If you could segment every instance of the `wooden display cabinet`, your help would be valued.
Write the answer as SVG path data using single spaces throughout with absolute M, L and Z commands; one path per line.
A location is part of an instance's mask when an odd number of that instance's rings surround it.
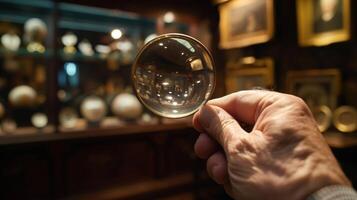
M 0 35 L 5 34 L 8 26 L 15 27 L 17 35 L 22 35 L 24 23 L 30 18 L 39 18 L 45 22 L 48 32 L 44 45 L 46 49 L 44 52 L 29 52 L 26 48 L 27 43 L 22 43 L 19 49 L 11 54 L 11 58 L 29 63 L 29 72 L 20 78 L 14 78 L 1 73 L 1 77 L 8 81 L 7 89 L 0 89 L 1 101 L 6 107 L 6 118 L 14 119 L 18 127 L 10 131 L 0 131 L 0 199 L 57 199 L 61 198 L 78 199 L 151 199 L 155 198 L 170 199 L 175 194 L 187 199 L 192 199 L 201 195 L 208 195 L 204 188 L 213 188 L 210 193 L 213 197 L 224 193 L 208 180 L 203 163 L 196 159 L 192 151 L 196 132 L 192 127 L 190 119 L 170 122 L 159 120 L 155 123 L 139 124 L 134 121 L 125 121 L 119 126 L 102 127 L 96 124 L 79 128 L 66 129 L 59 125 L 59 112 L 64 107 L 70 107 L 77 111 L 80 118 L 79 105 L 82 98 L 94 94 L 101 96 L 109 104 L 110 94 L 102 89 L 108 79 L 120 78 L 124 88 L 131 86 L 129 73 L 132 61 L 146 36 L 156 32 L 156 21 L 141 17 L 135 14 L 50 1 L 38 1 L 5 0 L 0 2 Z M 91 56 L 85 55 L 78 50 L 74 53 L 68 54 L 63 51 L 64 47 L 61 39 L 63 35 L 70 32 L 78 36 L 78 42 L 86 39 L 94 45 L 111 43 L 110 31 L 115 28 L 120 28 L 124 34 L 124 38 L 130 40 L 134 46 L 127 56 L 131 57 L 127 60 L 120 57 L 112 63 L 98 52 Z M 36 107 L 19 111 L 10 106 L 7 97 L 10 89 L 18 84 L 17 80 L 24 81 L 24 84 L 30 84 L 39 93 L 44 95 L 44 100 Z M 48 118 L 48 126 L 40 129 L 33 127 L 28 117 L 37 112 L 44 112 Z M 69 79 L 72 74 L 65 74 L 66 81 L 59 80 L 65 71 L 65 63 L 75 63 L 79 75 L 75 81 Z M 31 71 L 39 64 L 43 67 L 45 80 L 40 85 L 31 83 L 37 78 Z M 8 57 L 8 51 L 0 46 L 0 59 L 3 64 Z M 26 71 L 22 66 L 13 76 L 17 76 Z M 183 33 L 189 27 L 184 24 L 178 24 Z M 61 92 L 66 94 L 68 98 L 61 99 Z M 108 65 L 119 65 L 114 70 Z M 114 90 L 116 95 L 124 90 Z M 114 118 L 110 111 L 107 116 Z M 1 64 L 1 70 L 5 69 Z

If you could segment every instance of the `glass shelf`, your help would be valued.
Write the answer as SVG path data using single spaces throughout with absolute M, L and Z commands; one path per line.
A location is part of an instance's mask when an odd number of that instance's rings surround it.
M 2 0 L 0 3 L 1 7 L 0 8 L 0 21 L 3 22 L 7 22 L 18 23 L 23 24 L 27 20 L 31 18 L 39 18 L 43 20 L 44 21 L 48 21 L 49 17 L 48 16 L 52 14 L 54 9 L 54 4 L 52 1 L 38 0 L 25 1 L 21 0 Z
M 61 17 L 58 24 L 59 28 L 64 29 L 86 31 L 98 32 L 107 33 L 116 28 L 121 28 L 126 34 L 131 35 L 136 35 L 144 29 L 151 29 L 155 30 L 156 23 L 155 20 L 148 19 L 144 18 L 132 13 L 105 9 L 88 7 L 89 6 L 76 5 L 65 3 L 59 3 L 58 7 L 61 14 Z
M 83 55 L 84 54 L 78 52 L 74 54 L 67 54 L 61 51 L 60 56 L 63 61 L 81 61 L 98 62 L 106 62 L 107 60 L 106 58 L 98 54 L 94 54 L 93 56 L 89 56 Z
M 33 0 L 29 1 L 17 0 L 2 0 L 1 3 L 8 6 L 9 7 L 16 7 L 20 9 L 26 10 L 37 9 L 43 9 L 47 10 L 49 9 L 53 9 L 54 6 L 53 1 L 43 0 Z M 22 7 L 19 7 L 20 6 Z
M 102 8 L 96 8 L 87 6 L 70 4 L 68 3 L 60 3 L 58 7 L 59 7 L 59 11 L 65 16 L 73 16 L 71 17 L 84 16 L 88 18 L 86 19 L 92 19 L 96 21 L 101 20 L 109 22 L 122 23 L 127 24 L 132 23 L 132 25 L 144 24 L 146 23 L 151 25 L 155 25 L 155 20 L 145 18 L 138 15 L 134 13 L 126 12 L 115 10 L 110 10 Z
M 53 56 L 53 50 L 49 49 L 47 49 L 44 53 L 34 52 L 30 52 L 26 49 L 25 48 L 21 48 L 18 50 L 14 52 L 15 51 L 10 51 L 3 48 L 0 48 L 0 56 L 3 57 L 8 55 L 12 56 L 25 57 L 44 58 L 51 58 L 49 57 Z

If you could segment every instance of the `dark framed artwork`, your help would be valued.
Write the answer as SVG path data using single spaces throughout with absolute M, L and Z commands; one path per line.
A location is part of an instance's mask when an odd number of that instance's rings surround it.
M 274 0 L 232 0 L 219 6 L 220 18 L 220 47 L 226 49 L 247 46 L 254 44 L 263 43 L 268 41 L 272 38 L 274 29 L 273 1 Z
M 350 39 L 350 0 L 298 0 L 297 3 L 298 28 L 299 32 L 299 44 L 303 46 L 320 46 L 327 45 L 333 43 L 345 41 Z
M 254 57 L 248 57 L 241 59 L 236 62 L 228 62 L 226 69 L 226 82 L 225 80 L 226 88 L 226 92 L 231 93 L 242 90 L 246 90 L 255 88 L 259 87 L 260 88 L 272 89 L 274 82 L 274 69 L 273 60 L 270 58 L 255 59 Z
M 295 95 L 300 97 L 305 100 L 308 106 L 313 110 L 321 106 L 327 106 L 332 110 L 336 108 L 337 102 L 337 98 L 340 92 L 340 74 L 339 70 L 335 69 L 317 69 L 315 70 L 307 70 L 293 71 L 289 71 L 287 77 L 287 92 Z

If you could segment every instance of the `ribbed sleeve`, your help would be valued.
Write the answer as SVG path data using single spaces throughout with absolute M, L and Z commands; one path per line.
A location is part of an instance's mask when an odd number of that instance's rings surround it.
M 357 194 L 355 190 L 353 188 L 345 186 L 337 185 L 331 185 L 333 186 L 328 186 L 321 189 L 312 194 L 307 200 L 357 200 Z

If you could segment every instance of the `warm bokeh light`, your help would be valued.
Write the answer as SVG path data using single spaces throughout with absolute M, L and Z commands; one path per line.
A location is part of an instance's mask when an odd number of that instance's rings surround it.
M 163 17 L 164 22 L 167 23 L 171 23 L 175 21 L 175 16 L 173 12 L 166 12 Z
M 122 31 L 118 29 L 113 29 L 111 33 L 111 37 L 114 39 L 118 39 L 122 37 Z

